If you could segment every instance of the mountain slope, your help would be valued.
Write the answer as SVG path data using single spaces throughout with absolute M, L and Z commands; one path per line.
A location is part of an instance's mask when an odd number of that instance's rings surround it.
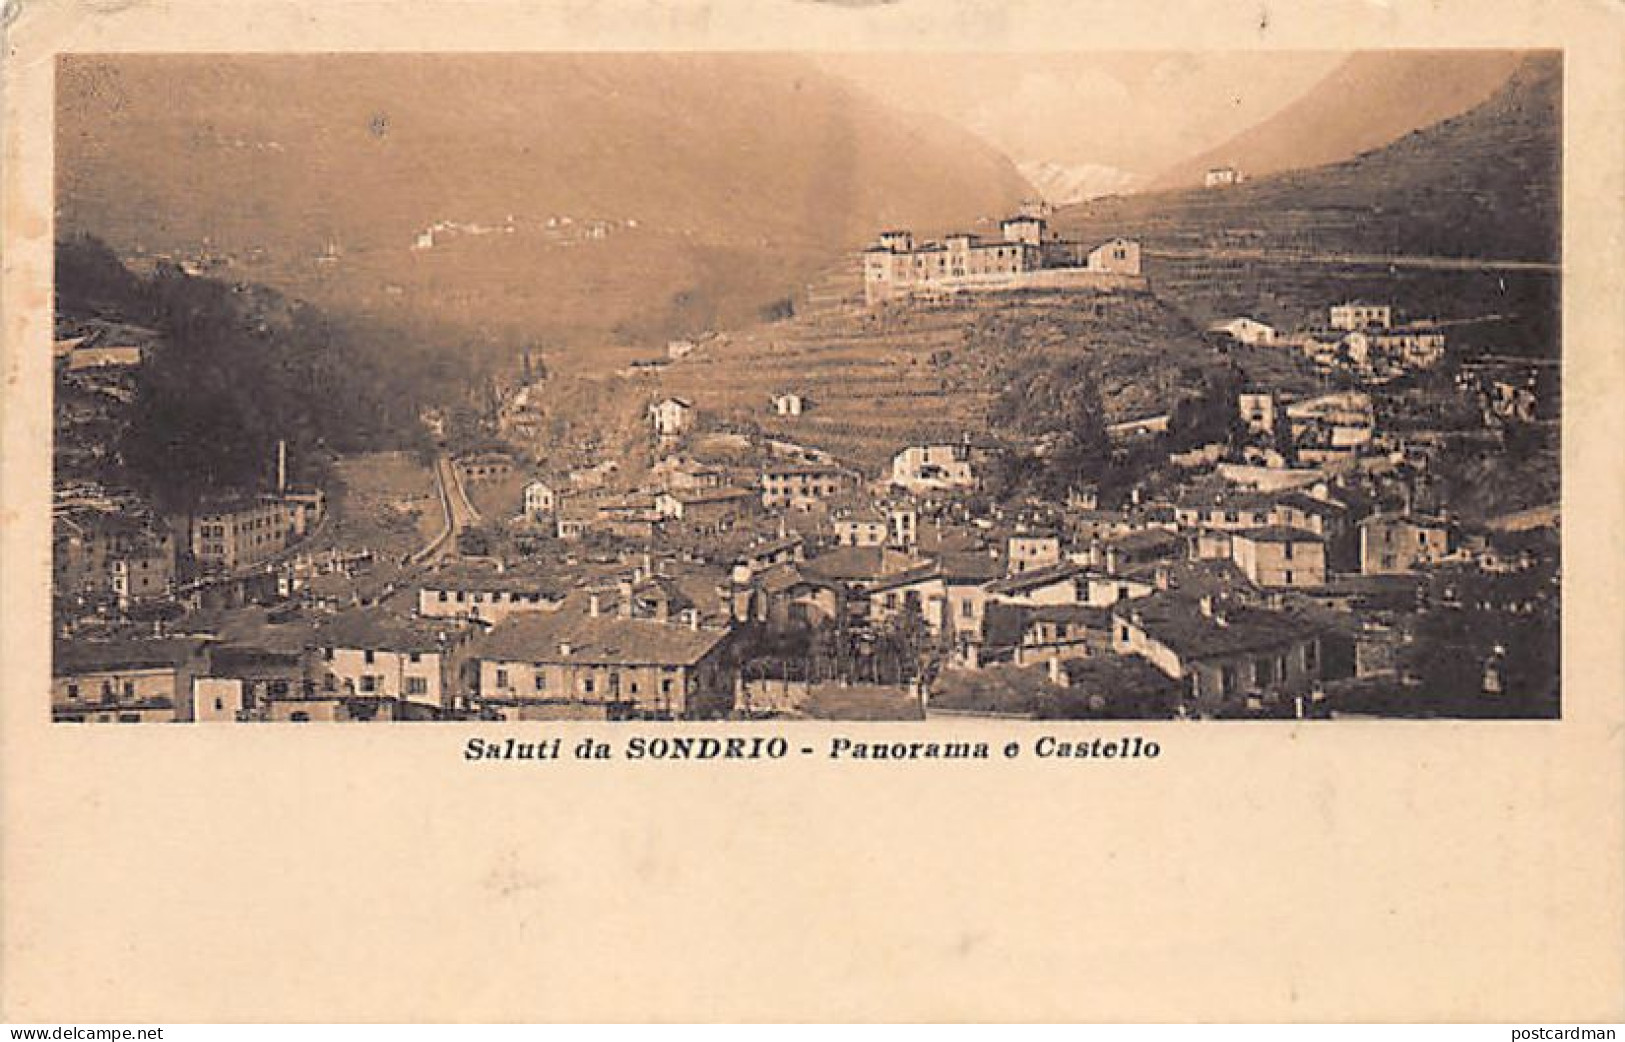
M 1389 143 L 1411 131 L 1463 113 L 1487 99 L 1506 82 L 1525 56 L 1519 52 L 1459 50 L 1362 52 L 1351 56 L 1312 90 L 1271 117 L 1220 146 L 1178 164 L 1158 175 L 1149 187 L 1159 189 L 1200 185 L 1206 169 L 1232 164 L 1251 177 L 1339 162 Z
M 336 309 L 486 340 L 600 345 L 613 337 L 644 340 L 754 314 L 887 224 L 943 227 L 1002 213 L 1031 190 L 1009 161 L 957 128 L 902 118 L 793 56 L 675 55 L 426 55 L 69 57 L 59 66 L 58 189 L 61 231 L 97 233 L 133 262 L 168 254 L 225 277 L 267 284 Z
M 1057 213 L 1055 223 L 1064 233 L 1090 240 L 1123 233 L 1140 239 L 1152 250 L 1255 248 L 1323 253 L 1448 256 L 1554 262 L 1560 255 L 1562 65 L 1560 54 L 1541 54 L 1525 58 L 1500 90 L 1467 113 L 1412 133 L 1389 145 L 1341 163 L 1255 179 L 1226 190 L 1184 189 L 1092 201 Z

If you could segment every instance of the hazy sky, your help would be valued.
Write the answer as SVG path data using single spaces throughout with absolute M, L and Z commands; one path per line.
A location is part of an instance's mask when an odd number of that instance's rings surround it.
M 1148 178 L 1180 160 L 1214 146 L 1272 114 L 1300 96 L 1348 56 L 1338 52 L 1245 53 L 1247 52 L 934 55 L 829 55 L 818 58 L 825 67 L 895 105 L 947 117 L 978 133 L 1019 163 L 1052 162 L 1066 166 L 1101 165 Z

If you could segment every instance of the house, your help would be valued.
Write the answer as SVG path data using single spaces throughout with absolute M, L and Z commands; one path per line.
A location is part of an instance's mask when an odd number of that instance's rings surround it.
M 477 620 L 489 624 L 499 623 L 512 614 L 558 610 L 571 588 L 568 577 L 555 572 L 529 568 L 495 569 L 472 565 L 454 565 L 424 577 L 418 591 L 417 613 L 424 618 Z
M 1141 272 L 1141 249 L 1138 242 L 1122 238 L 1114 238 L 1088 252 L 1086 267 L 1092 271 L 1138 276 Z
M 1079 585 L 1087 581 L 1085 566 L 1068 561 L 1060 561 L 1047 566 L 1016 572 L 990 582 L 985 586 L 985 595 L 990 602 L 1029 605 L 1078 603 L 1080 599 Z
M 315 665 L 319 690 L 343 700 L 351 719 L 411 719 L 436 718 L 452 708 L 445 674 L 448 654 L 458 636 L 446 622 L 392 617 L 377 609 L 352 610 L 323 621 L 311 639 L 320 661 Z
M 1320 536 L 1313 532 L 1281 525 L 1271 525 L 1266 527 L 1242 530 L 1231 533 L 1232 559 L 1250 581 L 1261 587 L 1275 588 L 1320 587 L 1326 582 L 1326 545 Z
M 1016 575 L 1031 569 L 1043 568 L 1057 564 L 1062 560 L 1061 543 L 1058 535 L 1046 532 L 1018 532 L 1009 536 L 1006 542 L 1006 557 L 1010 574 Z
M 1269 346 L 1275 343 L 1277 330 L 1273 327 L 1250 317 L 1242 316 L 1211 324 L 1208 328 L 1210 332 L 1221 333 L 1242 344 L 1261 346 Z
M 1147 527 L 1109 538 L 1091 547 L 1091 562 L 1094 567 L 1101 568 L 1109 575 L 1118 575 L 1152 564 L 1183 560 L 1189 555 L 1189 545 L 1185 536 L 1179 532 L 1161 527 Z
M 668 457 L 658 462 L 651 470 L 652 475 L 661 486 L 672 491 L 719 488 L 727 483 L 725 472 L 720 468 L 674 457 Z
M 686 625 L 601 613 L 567 611 L 553 614 L 515 617 L 500 625 L 478 641 L 470 653 L 477 665 L 478 691 L 474 704 L 482 711 L 506 720 L 541 719 L 567 705 L 590 708 L 610 718 L 640 717 L 676 719 L 704 710 L 708 701 L 724 711 L 732 703 L 733 677 L 724 660 L 731 629 L 701 627 L 696 620 Z
M 766 600 L 766 619 L 775 626 L 813 626 L 833 623 L 840 619 L 845 609 L 844 592 L 838 583 L 809 575 L 795 563 L 783 563 L 766 569 L 754 576 Z
M 1109 437 L 1115 441 L 1123 441 L 1149 437 L 1155 435 L 1167 433 L 1170 429 L 1171 415 L 1167 413 L 1160 413 L 1136 418 L 1107 425 L 1106 430 Z
M 774 538 L 757 540 L 741 548 L 733 563 L 735 569 L 741 568 L 752 574 L 783 564 L 798 563 L 805 560 L 805 540 L 799 533 L 787 533 Z
M 1355 301 L 1351 301 L 1331 306 L 1329 310 L 1329 323 L 1332 329 L 1350 331 L 1363 330 L 1371 326 L 1390 328 L 1393 322 L 1393 305 Z
M 869 621 L 875 625 L 882 625 L 909 614 L 916 614 L 932 633 L 974 636 L 981 633 L 983 607 L 987 600 L 985 586 L 1004 572 L 997 555 L 985 553 L 944 553 L 935 560 L 882 580 L 869 588 Z
M 891 468 L 891 484 L 912 492 L 923 492 L 974 488 L 977 481 L 971 458 L 971 446 L 961 443 L 909 446 L 893 457 Z
M 832 497 L 846 490 L 852 483 L 851 475 L 835 465 L 791 462 L 771 465 L 764 468 L 761 476 L 763 505 L 768 508 L 803 505 Z
M 474 453 L 458 457 L 454 462 L 459 476 L 463 481 L 480 482 L 503 482 L 512 476 L 514 468 L 514 459 L 505 452 L 493 452 Z
M 888 543 L 891 535 L 887 517 L 884 511 L 877 507 L 870 506 L 835 518 L 831 523 L 835 542 L 839 546 L 868 547 L 882 546 Z
M 1447 521 L 1406 514 L 1376 513 L 1359 522 L 1360 540 L 1360 572 L 1366 575 L 1395 574 L 1410 572 L 1420 566 L 1440 561 L 1450 553 L 1450 527 Z
M 548 482 L 535 478 L 523 487 L 523 506 L 525 518 L 536 519 L 553 514 L 557 507 L 559 492 Z
M 1210 487 L 1191 488 L 1177 500 L 1174 510 L 1175 521 L 1182 528 L 1215 530 L 1228 532 L 1270 525 L 1274 501 L 1270 496 L 1260 493 L 1221 487 Z
M 1019 665 L 1035 659 L 1065 659 L 1090 657 L 1112 653 L 1113 618 L 1110 609 L 1081 604 L 1037 606 L 1026 610 L 1020 643 L 1015 650 L 1015 662 Z
M 175 578 L 175 542 L 170 530 L 152 520 L 89 507 L 56 511 L 53 518 L 53 590 L 59 594 L 84 597 L 94 601 L 110 600 L 124 610 L 139 602 L 168 594 Z
M 1311 531 L 1329 542 L 1338 538 L 1348 531 L 1348 506 L 1331 497 L 1324 485 L 1318 485 L 1307 491 L 1292 491 L 1279 495 L 1274 502 L 1271 517 L 1274 524 Z
M 75 373 L 91 370 L 138 367 L 143 364 L 145 353 L 141 346 L 97 345 L 76 347 L 68 355 L 68 370 Z
M 1275 394 L 1270 391 L 1253 390 L 1240 392 L 1237 399 L 1238 414 L 1251 432 L 1274 434 L 1277 412 L 1277 403 Z
M 1193 598 L 1177 593 L 1167 592 L 1121 604 L 1113 609 L 1113 651 L 1139 656 L 1184 685 L 1186 697 L 1198 712 L 1218 710 L 1225 704 L 1244 697 L 1263 699 L 1306 691 L 1321 675 L 1319 631 L 1297 616 L 1239 605 L 1216 597 Z
M 1443 330 L 1433 326 L 1410 325 L 1390 329 L 1372 334 L 1370 340 L 1372 347 L 1393 364 L 1405 369 L 1425 369 L 1434 367 L 1443 359 L 1446 348 L 1446 335 Z
M 194 682 L 192 698 L 196 720 L 225 722 L 230 719 L 285 722 L 346 719 L 337 692 L 319 692 L 303 650 L 226 643 L 212 647 L 206 685 L 201 678 Z
M 897 547 L 910 548 L 917 546 L 919 541 L 918 524 L 918 511 L 912 506 L 904 504 L 895 504 L 887 507 L 886 516 L 890 534 L 890 544 Z
M 807 407 L 807 401 L 802 395 L 794 393 L 781 393 L 772 398 L 771 403 L 775 414 L 779 416 L 801 416 Z
M 1243 176 L 1238 169 L 1232 166 L 1221 166 L 1208 169 L 1204 175 L 1204 186 L 1208 188 L 1227 187 L 1238 184 L 1243 180 Z
M 1294 441 L 1314 447 L 1353 450 L 1369 445 L 1375 436 L 1375 413 L 1370 394 L 1358 391 L 1339 391 L 1295 402 L 1286 406 L 1285 411 Z
M 53 722 L 114 723 L 173 722 L 191 720 L 191 679 L 207 673 L 207 643 L 190 637 L 150 639 L 78 640 L 55 644 L 52 657 L 51 709 Z
M 630 495 L 599 500 L 596 504 L 596 516 L 593 523 L 593 527 L 621 539 L 640 541 L 651 540 L 666 517 L 657 507 L 653 498 L 646 495 Z
M 259 563 L 287 548 L 290 530 L 288 512 L 279 499 L 268 498 L 223 502 L 199 510 L 191 522 L 190 544 L 193 557 L 200 566 L 233 570 Z
M 757 497 L 755 493 L 743 488 L 725 487 L 661 492 L 654 498 L 654 510 L 663 518 L 678 521 L 689 527 L 715 529 L 727 525 L 753 511 Z
M 674 361 L 682 359 L 693 353 L 698 345 L 691 339 L 673 339 L 668 341 L 666 349 L 668 359 Z
M 678 438 L 692 429 L 695 416 L 694 406 L 687 400 L 676 397 L 667 397 L 649 405 L 648 413 L 654 433 L 661 438 Z

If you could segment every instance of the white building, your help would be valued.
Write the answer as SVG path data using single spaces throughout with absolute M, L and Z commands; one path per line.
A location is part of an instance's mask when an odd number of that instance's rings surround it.
M 806 400 L 802 395 L 794 393 L 783 393 L 773 397 L 772 406 L 775 413 L 780 416 L 800 416 L 805 411 L 807 404 Z
M 1238 413 L 1251 431 L 1269 434 L 1274 432 L 1277 408 L 1275 396 L 1271 391 L 1243 391 L 1238 394 Z
M 1232 339 L 1243 344 L 1268 346 L 1275 344 L 1277 332 L 1274 327 L 1249 317 L 1241 316 L 1216 323 L 1209 327 L 1209 331 L 1228 335 Z
M 951 489 L 974 488 L 976 481 L 969 446 L 962 444 L 939 444 L 907 447 L 893 458 L 891 470 L 891 484 L 915 492 Z
M 694 419 L 694 408 L 691 402 L 675 397 L 667 397 L 652 404 L 649 408 L 649 415 L 655 435 L 662 437 L 678 437 L 690 430 Z
M 1335 305 L 1330 308 L 1330 324 L 1334 329 L 1347 330 L 1360 330 L 1373 325 L 1390 329 L 1393 320 L 1392 305 L 1354 301 Z
M 1204 177 L 1204 186 L 1210 188 L 1229 186 L 1240 183 L 1243 179 L 1242 175 L 1234 166 L 1221 166 L 1208 169 Z
M 558 499 L 557 491 L 546 482 L 538 479 L 525 484 L 523 491 L 524 514 L 528 519 L 555 513 Z
M 1121 238 L 1114 238 L 1089 252 L 1087 260 L 1087 268 L 1092 271 L 1096 271 L 1139 276 L 1141 272 L 1141 249 L 1138 242 Z
M 320 654 L 324 689 L 340 692 L 346 697 L 392 704 L 392 715 L 397 718 L 407 706 L 436 714 L 447 707 L 442 668 L 451 635 L 426 624 L 385 618 L 362 610 L 335 617 L 318 631 L 313 641 Z

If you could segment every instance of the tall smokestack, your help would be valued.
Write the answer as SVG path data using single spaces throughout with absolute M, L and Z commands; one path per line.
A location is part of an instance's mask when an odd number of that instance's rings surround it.
M 287 486 L 286 473 L 286 466 L 287 460 L 285 439 L 279 439 L 278 444 L 277 473 L 277 487 L 279 495 L 286 493 Z

